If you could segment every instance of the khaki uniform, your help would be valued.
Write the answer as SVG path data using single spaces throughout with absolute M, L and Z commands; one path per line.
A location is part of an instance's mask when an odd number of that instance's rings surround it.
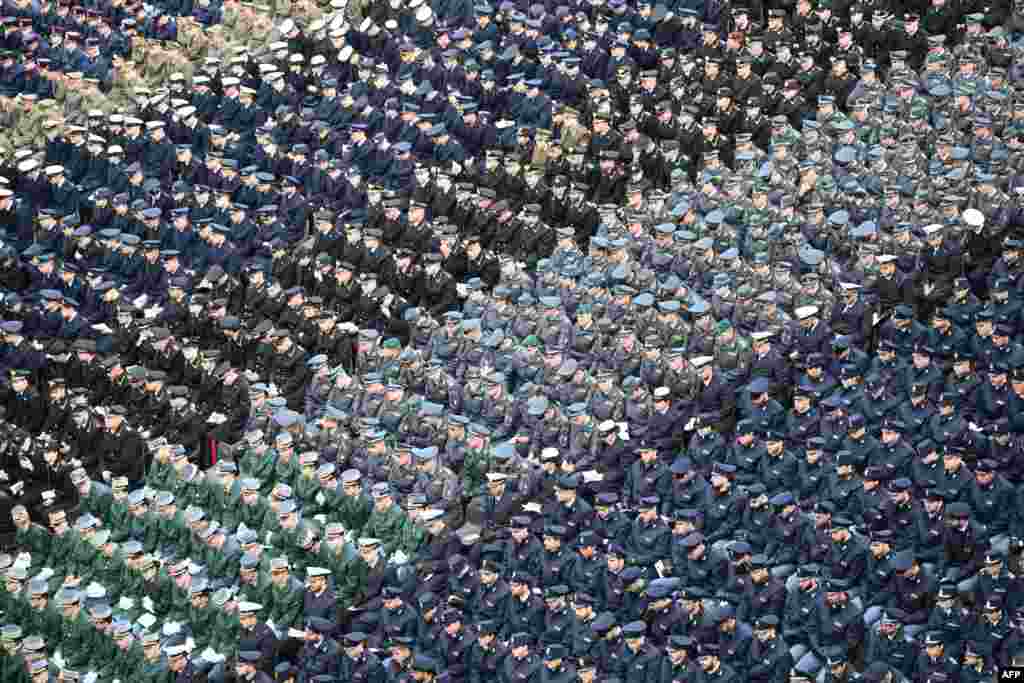
M 170 66 L 168 57 L 164 51 L 151 50 L 143 66 L 143 71 L 142 76 L 146 84 L 152 88 L 160 87 L 172 72 Z
M 195 62 L 191 61 L 191 57 L 180 51 L 173 55 L 173 56 L 168 62 L 167 68 L 172 73 L 178 72 L 182 73 L 185 77 L 187 84 L 191 83 L 194 73 L 194 66 Z
M 90 107 L 86 99 L 86 94 L 72 85 L 67 90 L 62 104 L 65 116 L 68 120 L 77 121 L 82 120 L 86 115 Z
M 110 91 L 107 96 L 112 108 L 118 111 L 126 109 L 133 105 L 135 97 L 134 95 L 135 81 L 119 73 L 115 78 Z
M 81 103 L 83 107 L 82 115 L 91 110 L 97 110 L 102 111 L 108 115 L 114 111 L 113 105 L 106 96 L 104 96 L 96 87 L 88 87 L 82 94 Z
M 41 112 L 34 107 L 31 111 L 20 110 L 14 125 L 10 130 L 10 141 L 14 148 L 32 147 L 37 148 L 45 146 L 45 138 L 43 134 L 42 125 L 46 111 Z
M 221 25 L 230 33 L 234 33 L 241 15 L 241 9 L 237 5 L 233 5 L 223 10 Z
M 370 8 L 370 2 L 367 0 L 351 0 L 345 8 L 345 14 L 350 24 L 358 26 L 367 15 Z
M 149 43 L 143 38 L 140 37 L 133 41 L 133 46 L 131 58 L 137 65 L 145 64 L 148 52 L 149 52 Z
M 201 62 L 205 57 L 207 49 L 207 41 L 202 30 L 197 27 L 189 25 L 187 29 L 179 33 L 179 43 L 181 46 L 183 54 L 189 64 L 196 62 Z
M 262 16 L 258 16 L 247 32 L 248 44 L 251 49 L 267 44 L 273 30 L 273 25 L 269 18 Z
M 567 155 L 576 150 L 585 150 L 589 143 L 590 137 L 588 129 L 578 125 L 577 126 L 567 127 L 563 126 L 561 130 L 561 146 L 563 151 L 563 155 Z
M 231 34 L 226 34 L 223 28 L 220 25 L 209 28 L 205 33 L 204 37 L 205 43 L 205 57 L 218 59 L 223 61 L 229 58 L 227 44 L 233 39 Z
M 12 99 L 4 98 L 3 104 L 0 108 L 0 144 L 9 155 L 9 149 L 13 149 L 13 145 L 11 141 L 11 132 L 18 120 L 18 116 L 15 110 L 16 104 Z

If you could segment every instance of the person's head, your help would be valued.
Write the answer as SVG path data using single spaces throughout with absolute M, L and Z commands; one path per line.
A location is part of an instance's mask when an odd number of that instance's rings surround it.
M 255 675 L 262 658 L 262 654 L 258 651 L 243 651 L 238 654 L 236 669 L 238 676 L 244 680 L 248 680 Z
M 198 580 L 193 582 L 190 591 L 190 601 L 193 608 L 201 610 L 209 607 L 210 595 L 208 586 L 205 580 Z
M 159 660 L 161 656 L 160 645 L 161 647 L 159 633 L 153 633 L 147 632 L 142 635 L 141 640 L 142 653 L 146 661 L 151 663 Z
M 164 651 L 167 657 L 167 665 L 171 672 L 176 673 L 184 671 L 188 663 L 186 646 L 183 644 L 173 646 L 165 647 Z
M 62 608 L 62 612 L 65 619 L 72 620 L 78 617 L 81 610 L 81 597 L 77 590 L 64 590 L 64 596 Z
M 259 620 L 259 615 L 262 608 L 261 604 L 242 601 L 238 603 L 238 620 L 243 629 L 247 631 L 252 631 L 256 626 Z
M 848 520 L 844 521 L 839 518 L 833 518 L 833 525 L 830 531 L 831 540 L 835 543 L 841 545 L 846 544 L 849 540 L 851 536 L 849 529 L 847 527 Z
M 362 538 L 359 542 L 359 546 L 358 551 L 360 556 L 367 564 L 374 565 L 380 557 L 380 540 L 372 538 Z
M 367 635 L 361 632 L 353 632 L 345 636 L 344 650 L 347 656 L 353 659 L 358 659 L 364 654 L 366 647 Z
M 34 611 L 40 611 L 48 608 L 49 601 L 49 594 L 48 587 L 45 581 L 37 580 L 33 580 L 30 585 L 30 603 Z
M 698 658 L 698 662 L 702 670 L 708 674 L 713 674 L 717 672 L 721 666 L 717 644 L 706 644 L 701 647 L 700 654 Z
M 11 386 L 14 391 L 18 393 L 24 392 L 29 388 L 30 382 L 30 373 L 25 370 L 16 370 L 11 372 Z
M 109 408 L 106 414 L 106 426 L 109 431 L 114 432 L 118 431 L 124 421 L 125 409 L 123 406 L 114 406 Z
M 274 585 L 280 587 L 284 587 L 288 585 L 290 576 L 289 564 L 287 558 L 274 558 L 270 563 L 270 568 L 271 580 Z
M 625 557 L 624 552 L 621 547 L 616 546 L 609 549 L 606 555 L 606 567 L 612 572 L 617 574 L 622 571 L 625 566 Z

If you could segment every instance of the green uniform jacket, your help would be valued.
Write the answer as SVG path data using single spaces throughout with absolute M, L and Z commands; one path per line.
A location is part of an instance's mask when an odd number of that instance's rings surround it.
M 373 510 L 373 502 L 363 494 L 356 496 L 347 496 L 343 494 L 341 498 L 341 502 L 333 516 L 334 520 L 340 523 L 348 530 L 354 531 L 358 535 L 363 535 L 362 531 L 369 519 Z
M 240 625 L 236 614 L 218 610 L 214 619 L 213 634 L 210 644 L 211 649 L 224 656 L 229 660 L 237 656 L 240 630 Z
M 254 449 L 247 449 L 238 464 L 240 472 L 243 477 L 250 477 L 260 481 L 263 486 L 272 487 L 276 453 L 272 450 L 267 450 L 261 453 Z
M 54 537 L 52 548 L 55 556 L 53 561 L 57 561 L 56 555 L 60 554 L 64 556 L 64 560 L 60 568 L 52 566 L 56 573 L 84 577 L 90 572 L 97 552 L 90 542 L 74 533 L 70 532 L 60 537 Z
M 92 560 L 87 570 L 87 576 L 83 576 L 83 582 L 87 585 L 92 582 L 96 582 L 108 588 L 108 592 L 119 589 L 118 582 L 124 570 L 124 564 L 119 552 L 115 552 L 113 557 L 108 558 L 101 552 L 94 551 Z
M 340 581 L 341 577 L 345 576 L 348 566 L 358 555 L 355 545 L 349 542 L 344 542 L 333 548 L 326 543 L 321 544 L 316 566 L 321 566 L 330 569 L 336 581 Z
M 234 584 L 237 580 L 240 566 L 239 561 L 241 556 L 237 555 L 231 556 L 226 555 L 220 550 L 208 546 L 205 555 L 205 562 L 207 566 L 207 572 L 210 577 L 226 580 L 228 585 Z
M 361 536 L 379 539 L 384 556 L 388 557 L 400 547 L 404 526 L 408 523 L 408 519 L 403 511 L 397 505 L 393 504 L 384 512 L 373 509 L 367 522 L 362 531 Z
M 23 593 L 12 594 L 5 589 L 0 592 L 0 610 L 6 623 L 11 623 L 16 624 L 25 623 L 29 620 L 31 613 L 31 607 Z
M 24 529 L 19 528 L 16 532 L 15 541 L 16 545 L 28 551 L 32 556 L 32 565 L 40 567 L 49 566 L 51 537 L 47 530 L 37 524 L 31 523 Z
M 60 649 L 67 668 L 86 671 L 92 655 L 91 648 L 95 630 L 81 611 L 78 616 L 72 620 L 65 619 L 62 623 L 60 641 Z
M 146 483 L 149 488 L 160 491 L 163 490 L 169 490 L 170 483 L 174 475 L 174 471 L 170 463 L 154 460 L 151 465 L 146 477 Z
M 342 580 L 340 589 L 337 593 L 337 599 L 339 610 L 362 605 L 367 602 L 366 590 L 369 584 L 369 576 L 372 571 L 381 571 L 385 573 L 384 582 L 387 583 L 389 579 L 394 580 L 394 574 L 383 557 L 380 558 L 376 568 L 372 569 L 361 557 L 358 557 L 348 565 L 348 570 Z
M 302 501 L 304 510 L 313 510 L 317 508 L 316 497 L 321 490 L 318 478 L 315 475 L 311 477 L 302 472 L 296 479 L 293 491 L 296 498 Z
M 261 541 L 263 540 L 262 535 L 265 533 L 264 524 L 268 508 L 265 502 L 260 499 L 254 504 L 247 504 L 243 503 L 238 506 L 237 511 L 239 525 L 243 524 L 247 527 L 261 534 Z
M 103 676 L 118 678 L 123 681 L 137 681 L 143 660 L 142 648 L 138 640 L 134 640 L 128 648 L 123 650 L 115 645 L 114 650 L 109 661 L 96 670 Z
M 280 632 L 293 627 L 298 628 L 302 627 L 303 611 L 304 587 L 297 579 L 289 577 L 288 585 L 281 587 L 271 582 L 268 591 L 264 594 L 269 597 L 269 608 L 266 613 L 268 621 L 272 621 Z
M 113 531 L 127 529 L 130 515 L 126 502 L 120 502 L 116 500 L 112 500 L 108 510 L 108 516 L 106 520 L 106 526 Z
M 155 518 L 157 522 L 158 547 L 162 549 L 173 549 L 176 556 L 182 557 L 182 552 L 190 549 L 190 538 L 191 534 L 180 512 L 176 512 L 172 518 L 166 518 L 158 514 Z
M 151 582 L 146 582 L 140 572 L 126 568 L 122 579 L 125 595 L 133 599 L 135 603 L 133 622 L 146 611 L 142 604 L 143 598 L 149 597 L 153 604 L 153 614 L 162 620 L 175 611 L 175 606 L 180 604 L 187 605 L 187 596 L 175 589 L 172 580 L 165 575 L 160 574 Z
M 142 544 L 144 553 L 153 554 L 159 547 L 158 521 L 151 515 L 147 512 L 140 516 L 131 515 L 129 519 L 128 530 L 130 537 L 138 541 Z
M 322 487 L 318 488 L 318 494 L 322 494 L 321 502 L 316 502 L 316 496 L 314 496 L 314 502 L 312 508 L 314 514 L 323 514 L 329 522 L 345 524 L 345 520 L 339 514 L 346 504 L 346 498 L 339 485 L 333 490 L 322 489 Z M 364 518 L 361 523 L 366 523 Z
M 118 653 L 118 649 L 115 643 L 107 634 L 93 628 L 92 637 L 92 644 L 88 651 L 91 658 L 91 663 L 87 670 L 102 671 L 112 671 L 110 667 Z
M 295 483 L 299 475 L 298 456 L 293 453 L 288 461 L 275 458 L 272 479 L 269 483 L 271 488 L 277 483 L 285 483 L 294 488 Z
M 478 496 L 483 494 L 483 483 L 487 473 L 491 468 L 491 454 L 489 450 L 474 450 L 466 451 L 464 459 L 462 489 L 466 496 Z
M 54 648 L 58 646 L 60 642 L 63 619 L 62 614 L 51 605 L 40 611 L 33 610 L 28 613 L 29 619 L 27 623 L 29 627 L 25 629 L 28 633 L 41 635 L 49 647 Z
M 233 531 L 237 528 L 239 520 L 238 514 L 239 500 L 239 486 L 237 481 L 232 484 L 231 490 L 226 492 L 221 482 L 211 482 L 206 486 L 209 492 L 210 508 L 224 527 Z
M 267 574 L 261 571 L 257 574 L 257 584 L 255 585 L 239 582 L 238 586 L 238 590 L 235 597 L 238 602 L 261 602 L 269 589 L 269 579 L 265 578 Z
M 407 520 L 407 523 L 402 527 L 398 546 L 406 555 L 413 556 L 423 544 L 426 537 L 426 532 L 422 527 Z
M 169 490 L 175 494 L 177 507 L 182 510 L 192 505 L 200 505 L 201 496 L 200 489 L 203 479 L 197 475 L 192 479 L 186 479 L 181 476 L 177 476 L 173 477 L 170 483 Z
M 187 613 L 187 618 L 183 619 L 192 629 L 195 646 L 195 652 L 201 652 L 213 643 L 216 637 L 217 615 L 219 611 L 211 607 L 199 609 L 190 606 Z
M 25 660 L 19 655 L 10 656 L 6 654 L 0 654 L 0 679 L 7 683 L 31 683 L 25 668 Z
M 96 493 L 94 486 L 88 495 L 80 497 L 80 514 L 88 513 L 102 520 L 107 519 L 112 498 L 109 493 L 101 494 Z

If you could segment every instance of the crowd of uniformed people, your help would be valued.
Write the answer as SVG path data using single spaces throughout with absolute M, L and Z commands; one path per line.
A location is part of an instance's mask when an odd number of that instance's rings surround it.
M 501 2 L 458 0 L 277 0 L 268 6 L 233 0 L 7 0 L 0 11 L 0 373 L 0 683 L 434 683 L 986 683 L 1024 660 L 1024 230 L 1024 6 L 1013 0 L 734 0 Z

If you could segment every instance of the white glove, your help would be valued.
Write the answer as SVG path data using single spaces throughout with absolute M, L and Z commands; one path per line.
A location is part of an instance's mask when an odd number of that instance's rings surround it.
M 212 663 L 217 663 L 225 660 L 225 657 L 215 652 L 208 646 L 200 655 L 201 658 L 206 661 Z
M 127 611 L 133 609 L 135 603 L 133 599 L 126 596 L 122 596 L 116 605 L 119 609 Z
M 323 493 L 319 492 L 316 496 L 315 498 L 315 502 L 319 505 L 323 505 L 325 503 L 326 499 Z
M 409 559 L 407 555 L 400 549 L 392 554 L 391 559 L 392 564 L 406 564 Z
M 150 612 L 155 612 L 155 608 L 154 604 L 149 596 L 145 596 L 142 600 L 142 604 L 143 608 Z

